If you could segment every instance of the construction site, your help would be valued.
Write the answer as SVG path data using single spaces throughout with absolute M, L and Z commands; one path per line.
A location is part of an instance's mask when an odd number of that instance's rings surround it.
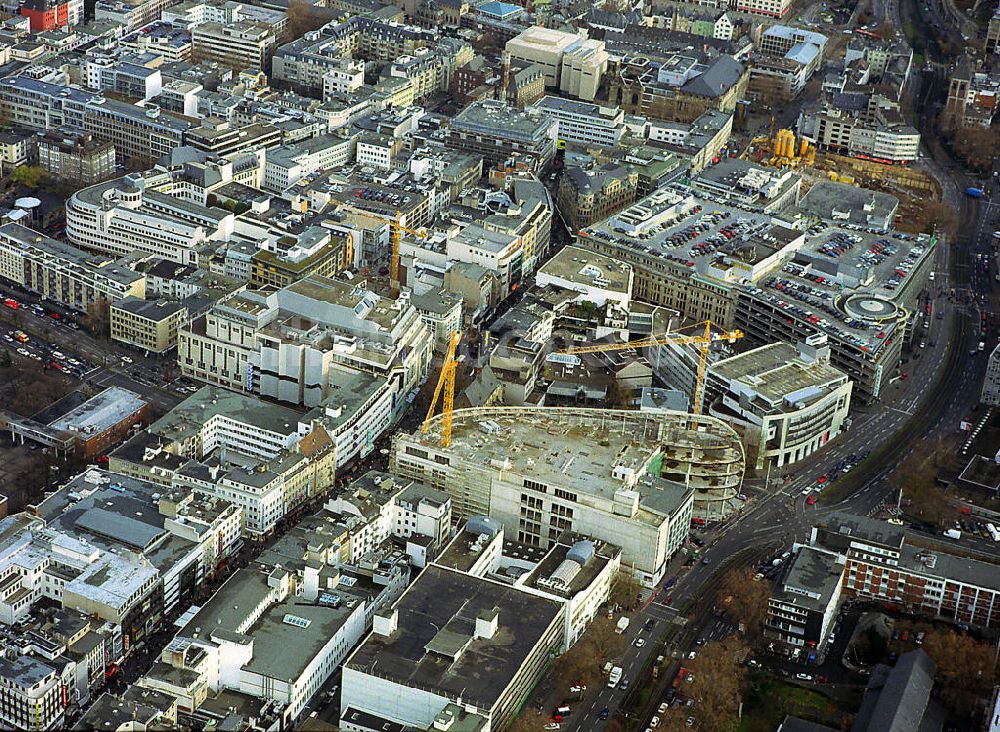
M 492 486 L 504 481 L 522 485 L 521 475 L 567 488 L 593 506 L 606 503 L 608 512 L 621 512 L 620 502 L 630 504 L 644 492 L 640 485 L 645 477 L 664 480 L 693 490 L 694 516 L 720 520 L 736 509 L 745 467 L 744 449 L 737 433 L 721 419 L 678 412 L 650 413 L 592 408 L 524 407 L 465 408 L 429 419 L 424 430 L 396 436 L 391 457 L 392 468 L 414 477 L 452 493 L 456 515 L 489 513 Z M 449 445 L 443 445 L 443 428 L 450 429 Z
M 755 137 L 739 157 L 761 165 L 778 168 L 793 168 L 802 175 L 802 195 L 819 180 L 831 180 L 887 193 L 897 197 L 900 202 L 895 225 L 898 230 L 909 233 L 928 232 L 934 223 L 934 211 L 926 205 L 928 201 L 941 201 L 941 190 L 934 178 L 924 171 L 910 166 L 892 165 L 857 157 L 846 156 L 819 150 L 805 138 L 797 138 L 791 129 L 779 129 L 770 136 Z

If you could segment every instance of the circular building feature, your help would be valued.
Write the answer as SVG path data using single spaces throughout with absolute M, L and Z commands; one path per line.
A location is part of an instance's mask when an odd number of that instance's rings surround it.
M 871 322 L 880 322 L 897 318 L 901 314 L 897 305 L 890 300 L 876 294 L 864 293 L 849 296 L 840 306 L 849 317 Z

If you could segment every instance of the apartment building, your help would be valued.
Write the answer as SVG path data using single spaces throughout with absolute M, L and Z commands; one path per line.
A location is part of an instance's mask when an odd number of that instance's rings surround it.
M 550 117 L 533 110 L 519 111 L 499 101 L 485 100 L 470 104 L 451 120 L 445 140 L 447 147 L 482 155 L 484 159 L 484 168 L 492 168 L 512 160 L 524 161 L 532 171 L 537 172 L 545 169 L 554 157 L 559 123 Z
M 70 130 L 52 130 L 37 139 L 38 164 L 55 178 L 90 185 L 113 176 L 116 171 L 116 152 L 113 143 L 94 139 L 93 135 Z
M 342 68 L 344 59 L 357 58 L 372 61 L 392 61 L 402 56 L 411 56 L 419 49 L 434 45 L 439 32 L 371 15 L 354 15 L 341 22 L 331 23 L 296 40 L 278 47 L 273 59 L 273 74 L 275 78 L 317 91 L 322 91 L 324 76 L 328 70 Z
M 5 726 L 12 729 L 42 732 L 62 727 L 65 719 L 65 706 L 63 702 L 63 680 L 56 666 L 32 656 L 20 655 L 11 659 L 6 656 L 0 657 L 0 718 Z
M 829 554 L 829 562 L 842 565 L 842 594 L 895 604 L 909 612 L 924 614 L 947 621 L 982 627 L 994 627 L 1000 624 L 1000 575 L 995 564 L 910 545 L 906 541 L 903 529 L 878 520 L 837 512 L 812 530 L 809 545 Z
M 731 4 L 731 8 L 736 11 L 776 18 L 783 18 L 787 14 L 791 4 L 791 0 L 737 0 Z
M 808 546 L 801 546 L 797 551 L 769 600 L 764 629 L 766 635 L 796 649 L 822 649 L 825 645 L 839 609 L 842 591 L 843 564 L 830 561 L 830 556 L 821 550 Z
M 95 4 L 94 16 L 95 20 L 119 23 L 124 27 L 126 33 L 131 32 L 160 18 L 163 11 L 170 4 L 168 0 L 98 0 Z
M 270 149 L 266 157 L 263 183 L 262 187 L 267 190 L 282 192 L 302 178 L 322 168 L 331 169 L 341 167 L 354 158 L 357 144 L 357 135 L 344 135 L 326 134 Z
M 599 145 L 603 147 L 615 147 L 625 131 L 624 114 L 620 107 L 608 107 L 547 95 L 530 107 L 558 120 L 558 135 L 561 140 L 589 145 Z
M 564 220 L 573 229 L 583 228 L 602 220 L 624 208 L 633 204 L 635 200 L 638 180 L 638 171 L 612 163 L 565 167 L 559 182 L 557 202 Z
M 345 491 L 326 501 L 324 511 L 340 518 L 350 533 L 349 563 L 356 564 L 363 558 L 394 537 L 403 540 L 415 539 L 414 546 L 407 549 L 416 567 L 422 567 L 443 549 L 450 540 L 452 533 L 451 497 L 448 493 L 417 482 L 379 471 L 369 471 L 352 481 Z
M 195 26 L 192 31 L 191 61 L 196 63 L 206 61 L 216 62 L 226 67 L 242 70 L 247 69 L 265 69 L 276 45 L 276 38 L 274 29 L 264 24 L 248 20 L 241 20 L 234 23 L 203 22 Z
M 129 268 L 128 263 L 90 254 L 15 223 L 0 225 L 0 277 L 55 303 L 79 312 L 85 312 L 90 304 L 99 301 L 116 302 L 128 297 L 145 297 L 145 276 Z
M 154 68 L 154 61 L 145 61 L 137 57 L 116 54 L 87 57 L 81 73 L 84 85 L 88 88 L 98 92 L 109 91 L 121 96 L 145 102 L 159 95 L 162 89 L 162 75 L 159 68 Z
M 9 625 L 23 620 L 33 605 L 44 598 L 102 621 L 108 636 L 101 659 L 109 665 L 120 663 L 132 646 L 156 630 L 164 615 L 191 601 L 204 579 L 239 548 L 242 513 L 229 503 L 167 492 L 163 486 L 91 468 L 71 480 L 31 509 L 33 514 L 22 514 L 4 523 L 4 590 L 0 599 L 0 615 Z
M 36 33 L 54 30 L 59 28 L 76 26 L 82 24 L 84 17 L 83 0 L 26 0 L 18 9 L 18 13 L 29 20 L 31 32 Z
M 111 339 L 151 354 L 161 355 L 176 347 L 178 331 L 188 320 L 188 311 L 186 306 L 179 302 L 160 300 L 146 300 L 133 297 L 128 297 L 112 304 L 110 310 L 110 331 Z
M 161 57 L 164 62 L 185 61 L 189 59 L 191 51 L 191 34 L 187 28 L 164 20 L 151 23 L 122 38 L 118 44 L 120 48 L 138 54 L 151 53 Z
M 251 257 L 250 286 L 254 288 L 269 286 L 281 289 L 313 274 L 331 278 L 353 265 L 354 256 L 353 233 L 345 230 L 335 230 L 324 227 L 310 227 L 295 239 L 295 245 L 281 251 L 259 250 Z

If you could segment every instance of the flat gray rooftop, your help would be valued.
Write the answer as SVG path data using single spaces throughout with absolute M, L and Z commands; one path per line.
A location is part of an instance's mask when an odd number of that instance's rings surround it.
M 388 678 L 400 684 L 437 692 L 448 698 L 461 698 L 483 709 L 491 709 L 562 611 L 558 603 L 488 580 L 432 565 L 427 567 L 396 604 L 398 612 L 398 630 L 389 637 L 370 635 L 347 662 L 350 668 Z M 498 630 L 492 639 L 473 639 L 476 617 L 498 608 Z M 460 646 L 464 648 L 456 659 L 428 649 L 438 646 L 450 653 Z
M 138 394 L 117 386 L 113 386 L 108 388 L 49 424 L 50 428 L 59 431 L 75 431 L 85 438 L 91 434 L 98 434 L 113 427 L 145 407 L 146 403 Z
M 222 416 L 271 432 L 288 435 L 296 433 L 302 414 L 288 407 L 273 404 L 254 397 L 214 386 L 204 386 L 149 427 L 149 432 L 171 440 L 184 441 L 199 433 L 209 420 L 217 416 Z

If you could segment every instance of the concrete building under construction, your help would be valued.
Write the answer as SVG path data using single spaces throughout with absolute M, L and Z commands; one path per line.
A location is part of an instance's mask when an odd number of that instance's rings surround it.
M 394 440 L 389 469 L 451 493 L 455 517 L 487 515 L 501 522 L 512 538 L 524 543 L 548 548 L 566 531 L 616 543 L 622 547 L 622 565 L 630 567 L 645 584 L 653 585 L 661 579 L 668 561 L 684 542 L 692 517 L 721 519 L 736 508 L 746 460 L 737 432 L 720 420 L 677 412 L 650 413 L 574 408 L 489 407 L 453 411 L 451 446 L 441 447 L 442 417 L 435 417 L 426 433 L 398 434 Z

